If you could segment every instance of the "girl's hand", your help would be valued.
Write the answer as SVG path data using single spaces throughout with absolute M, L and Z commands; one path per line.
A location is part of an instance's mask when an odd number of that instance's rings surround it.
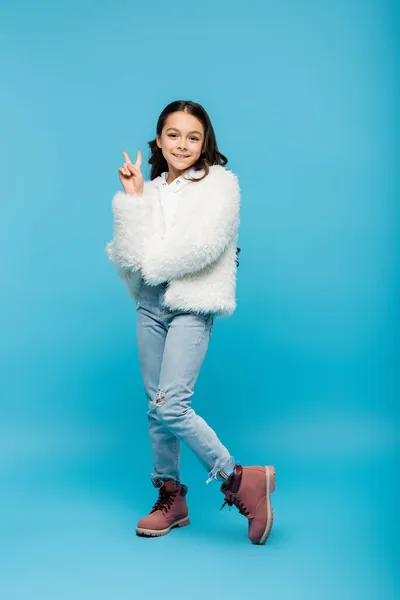
M 140 169 L 142 161 L 142 153 L 139 151 L 137 155 L 136 163 L 133 165 L 127 153 L 123 151 L 123 154 L 125 161 L 123 165 L 119 170 L 119 177 L 125 192 L 125 193 L 130 194 L 141 195 L 144 187 L 144 180 Z

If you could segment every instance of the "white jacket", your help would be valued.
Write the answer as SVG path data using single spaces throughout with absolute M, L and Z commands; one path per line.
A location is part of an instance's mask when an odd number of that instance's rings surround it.
M 136 302 L 143 282 L 154 286 L 168 281 L 163 302 L 169 310 L 231 315 L 236 307 L 236 251 L 239 225 L 240 193 L 238 179 L 232 172 L 221 166 L 210 166 L 210 173 L 202 181 L 186 184 L 181 196 L 174 223 L 165 236 L 162 208 L 160 204 L 159 191 L 153 181 L 145 181 L 143 194 L 139 196 L 119 192 L 115 194 L 112 205 L 114 216 L 114 240 L 107 245 L 107 253 L 128 287 L 130 294 Z

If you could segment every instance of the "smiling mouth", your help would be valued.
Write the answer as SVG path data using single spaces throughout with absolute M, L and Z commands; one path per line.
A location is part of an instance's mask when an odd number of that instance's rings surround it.
M 174 156 L 178 158 L 189 158 L 189 156 L 176 154 L 173 153 Z

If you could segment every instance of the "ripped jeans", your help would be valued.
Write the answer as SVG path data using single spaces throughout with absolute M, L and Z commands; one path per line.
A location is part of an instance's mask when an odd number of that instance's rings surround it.
M 157 488 L 166 480 L 180 481 L 180 441 L 185 442 L 197 456 L 209 474 L 208 483 L 213 480 L 226 480 L 234 471 L 234 460 L 213 431 L 201 417 L 196 414 L 191 405 L 195 384 L 208 347 L 214 318 L 211 314 L 205 315 L 180 311 L 172 312 L 162 304 L 166 284 L 152 287 L 143 283 L 137 303 L 137 342 L 140 366 L 146 395 L 149 403 L 148 422 L 154 465 L 154 469 L 150 479 Z

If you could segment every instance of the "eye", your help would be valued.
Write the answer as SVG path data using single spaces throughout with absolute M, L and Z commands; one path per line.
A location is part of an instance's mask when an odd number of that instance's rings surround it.
M 199 141 L 199 138 L 195 137 L 191 137 L 190 139 L 194 141 Z
M 174 137 L 177 135 L 175 134 L 171 134 L 173 133 L 169 134 L 168 133 L 168 137 Z

